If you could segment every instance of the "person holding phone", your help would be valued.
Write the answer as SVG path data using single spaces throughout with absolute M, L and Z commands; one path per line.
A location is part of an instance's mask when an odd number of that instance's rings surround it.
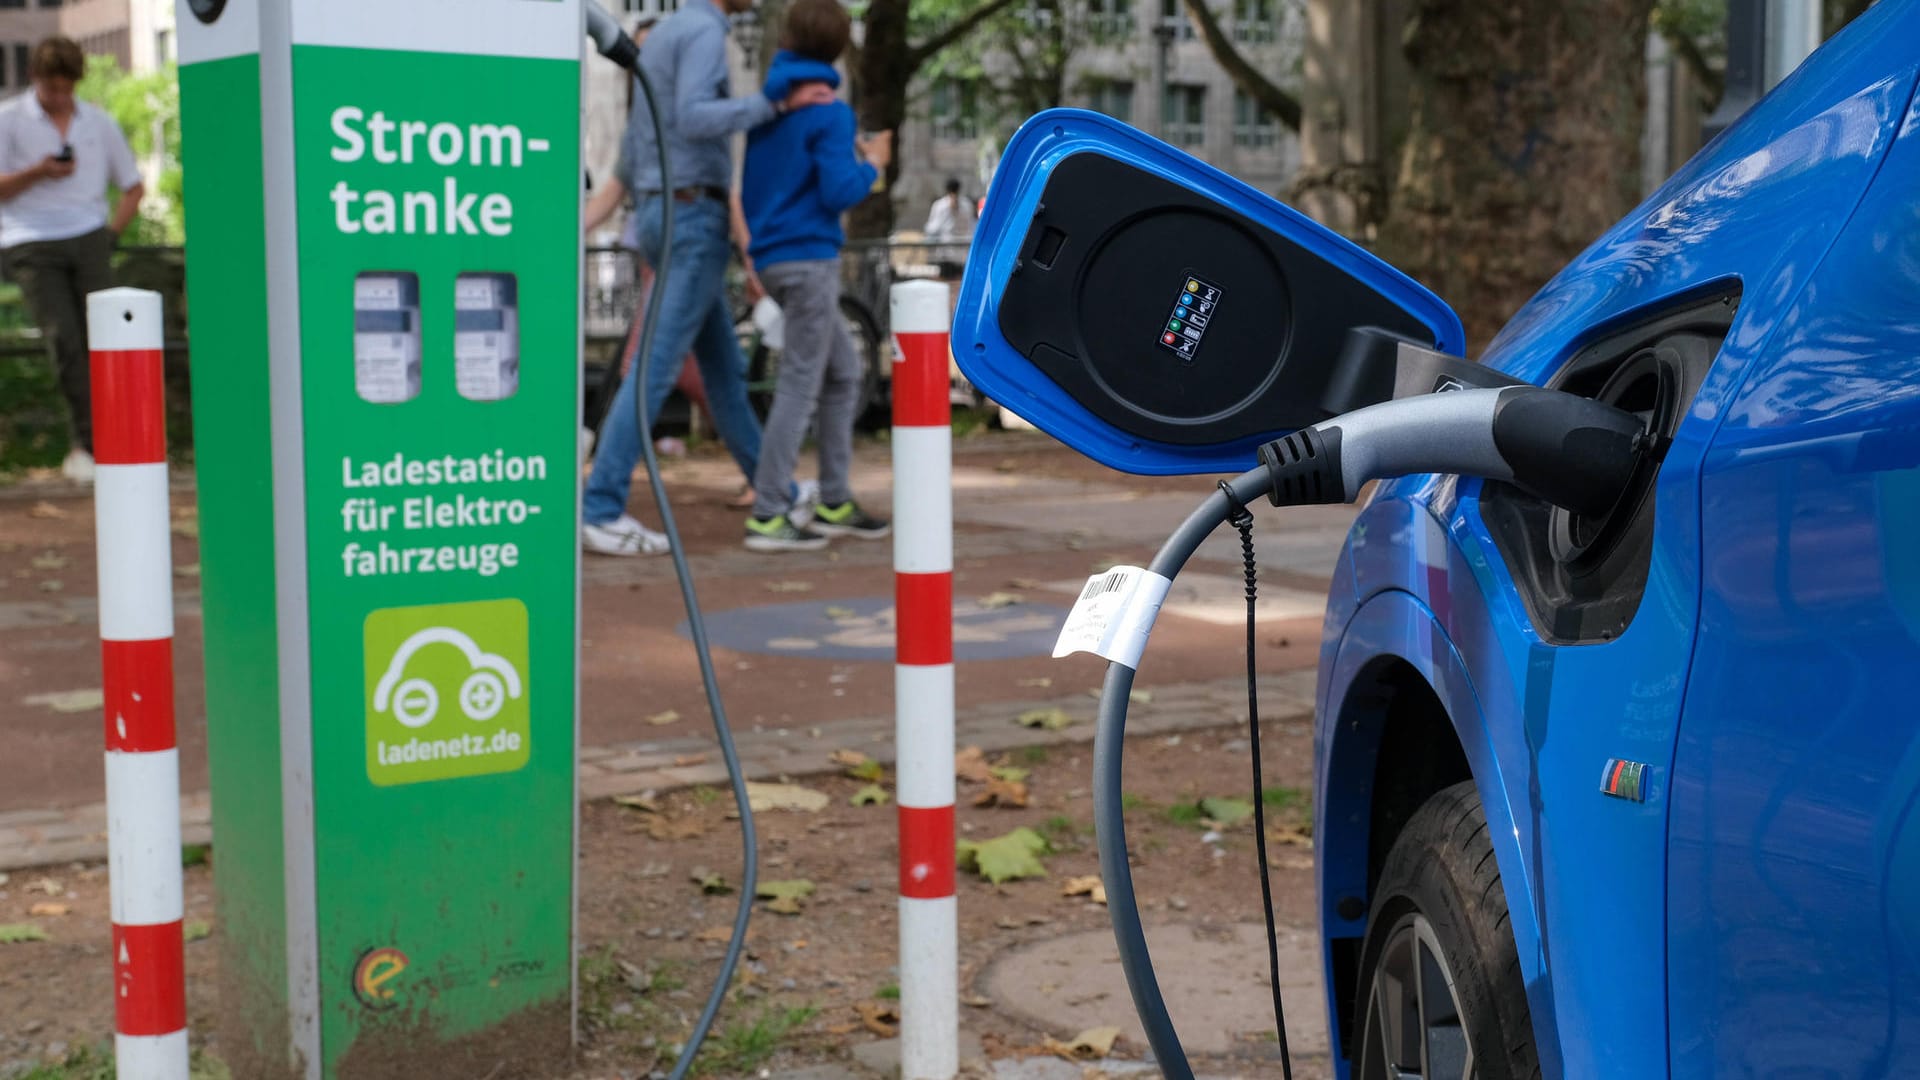
M 86 295 L 110 286 L 109 258 L 119 236 L 133 220 L 145 189 L 129 143 L 111 116 L 96 106 L 76 100 L 73 88 L 85 75 L 85 55 L 72 39 L 54 36 L 38 43 L 30 57 L 28 71 L 34 89 L 0 105 L 0 265 L 16 284 L 41 331 L 69 411 L 72 447 L 63 463 L 63 473 L 73 481 L 90 482 L 93 474 L 89 357 L 86 329 Z M 110 215 L 106 197 L 109 182 L 122 192 Z

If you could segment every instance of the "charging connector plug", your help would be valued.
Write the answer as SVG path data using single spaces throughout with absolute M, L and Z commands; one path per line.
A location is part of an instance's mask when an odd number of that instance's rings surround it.
M 1587 398 L 1536 386 L 1451 391 L 1395 400 L 1360 409 L 1262 445 L 1258 455 L 1268 475 L 1268 499 L 1277 506 L 1352 502 L 1369 481 L 1418 473 L 1454 473 L 1507 481 L 1554 505 L 1585 514 L 1605 514 L 1624 491 L 1645 454 L 1657 452 L 1640 417 Z

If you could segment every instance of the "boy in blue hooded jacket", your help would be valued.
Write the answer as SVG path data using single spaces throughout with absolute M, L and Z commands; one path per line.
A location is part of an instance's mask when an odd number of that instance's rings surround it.
M 890 524 L 865 512 L 853 499 L 849 485 L 853 426 L 864 373 L 839 308 L 841 215 L 867 196 L 891 158 L 891 132 L 859 141 L 851 107 L 837 102 L 793 111 L 750 132 L 745 159 L 742 202 L 749 228 L 751 260 L 764 288 L 783 310 L 784 336 L 774 400 L 766 422 L 754 479 L 755 503 L 745 529 L 744 546 L 755 551 L 817 550 L 832 536 L 886 537 Z M 838 0 L 797 0 L 788 10 L 780 45 L 763 91 L 769 100 L 782 101 L 794 88 L 812 81 L 837 86 L 840 79 L 832 64 L 849 44 L 851 18 Z M 791 521 L 792 473 L 816 407 L 821 492 L 809 527 Z

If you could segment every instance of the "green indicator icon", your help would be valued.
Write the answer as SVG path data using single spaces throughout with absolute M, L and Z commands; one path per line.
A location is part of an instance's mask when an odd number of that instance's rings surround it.
M 364 631 L 367 755 L 368 777 L 375 785 L 389 786 L 518 770 L 529 761 L 528 619 L 525 605 L 515 599 L 374 610 L 366 619 Z
M 1168 327 L 1171 330 L 1178 331 L 1182 329 L 1182 323 L 1177 319 L 1171 320 Z

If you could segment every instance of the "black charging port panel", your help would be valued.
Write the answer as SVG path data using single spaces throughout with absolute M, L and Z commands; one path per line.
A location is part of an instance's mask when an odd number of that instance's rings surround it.
M 1306 426 L 1331 416 L 1324 400 L 1352 329 L 1369 326 L 1396 338 L 1432 346 L 1432 331 L 1331 262 L 1271 229 L 1165 179 L 1094 151 L 1061 160 L 1049 178 L 998 307 L 999 328 L 1008 342 L 1065 392 L 1105 423 L 1140 438 L 1178 445 L 1217 444 Z

